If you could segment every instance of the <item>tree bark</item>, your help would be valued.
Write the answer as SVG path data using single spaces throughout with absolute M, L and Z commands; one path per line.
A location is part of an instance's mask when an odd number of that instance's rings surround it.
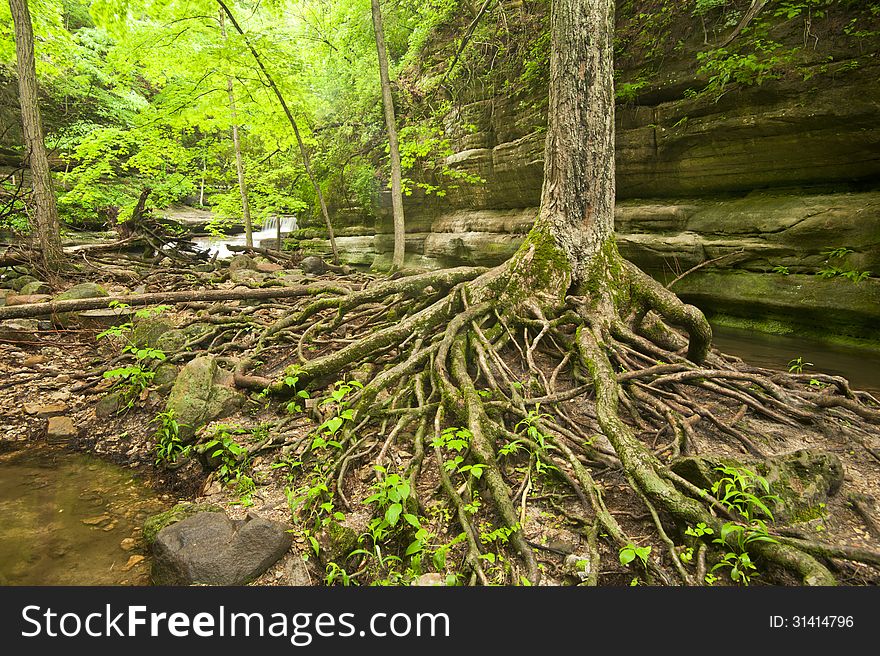
M 551 43 L 549 116 L 545 150 L 545 171 L 537 229 L 548 231 L 571 265 L 571 275 L 575 285 L 589 281 L 595 257 L 614 236 L 615 168 L 615 109 L 613 79 L 614 0 L 553 0 L 551 17 Z
M 33 181 L 34 203 L 34 226 L 39 241 L 43 264 L 47 271 L 56 271 L 63 258 L 56 202 L 53 190 L 38 101 L 35 62 L 33 29 L 27 0 L 8 0 L 14 25 L 21 111 L 24 138 Z
M 227 83 L 234 150 L 235 154 L 237 175 L 242 204 L 242 216 L 245 228 L 246 243 L 247 247 L 253 247 L 253 238 L 252 225 L 249 207 L 247 188 L 241 149 L 235 97 L 232 76 L 227 75 Z M 227 41 L 227 36 L 223 11 L 220 14 L 221 30 L 224 41 Z
M 379 0 L 371 0 L 374 31 L 379 64 L 380 77 L 385 120 L 389 144 L 389 150 L 391 169 L 391 190 L 393 214 L 394 246 L 392 261 L 392 270 L 400 269 L 404 266 L 405 246 L 405 224 L 402 194 L 402 177 L 396 121 L 388 67 L 388 61 L 385 42 L 383 20 Z
M 332 252 L 334 265 L 339 263 L 338 251 L 332 226 L 323 194 L 311 167 L 309 154 L 292 113 L 273 78 L 268 72 L 260 56 L 252 45 L 226 4 L 221 0 L 216 0 L 232 23 L 237 32 L 242 36 L 250 52 L 271 89 L 278 100 L 293 130 L 305 169 L 317 196 L 327 229 Z

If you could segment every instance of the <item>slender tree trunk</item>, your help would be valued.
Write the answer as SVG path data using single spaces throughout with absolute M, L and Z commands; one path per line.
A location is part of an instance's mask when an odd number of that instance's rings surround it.
M 233 142 L 235 154 L 237 175 L 242 204 L 242 215 L 245 227 L 246 245 L 253 248 L 253 238 L 252 225 L 249 207 L 247 188 L 241 149 L 235 97 L 232 76 L 227 75 L 227 88 L 229 100 Z M 220 15 L 221 23 L 221 31 L 225 42 L 227 37 L 223 11 Z
M 548 231 L 571 265 L 573 282 L 583 284 L 589 280 L 595 257 L 614 236 L 615 168 L 615 109 L 613 83 L 614 0 L 554 0 L 552 4 L 549 121 L 545 149 L 545 168 L 540 210 L 537 227 Z
M 34 36 L 27 0 L 8 0 L 14 24 L 23 133 L 33 182 L 34 202 L 34 227 L 37 233 L 44 266 L 47 271 L 56 271 L 63 257 L 56 203 L 52 185 L 38 101 L 34 48 Z
M 339 263 L 338 251 L 332 226 L 323 194 L 311 167 L 309 154 L 301 136 L 298 126 L 285 100 L 273 78 L 268 72 L 260 56 L 252 45 L 226 4 L 221 0 L 217 1 L 237 32 L 242 36 L 250 52 L 271 89 L 278 100 L 293 130 L 300 152 L 304 167 L 317 196 L 327 229 L 332 251 L 334 265 Z
M 391 168 L 391 188 L 393 215 L 394 241 L 394 248 L 392 262 L 392 269 L 402 268 L 404 264 L 405 248 L 405 224 L 402 194 L 402 177 L 396 121 L 388 67 L 388 60 L 386 50 L 382 15 L 379 0 L 371 0 L 372 8 L 372 15 L 378 58 L 385 120 L 389 143 L 389 149 Z

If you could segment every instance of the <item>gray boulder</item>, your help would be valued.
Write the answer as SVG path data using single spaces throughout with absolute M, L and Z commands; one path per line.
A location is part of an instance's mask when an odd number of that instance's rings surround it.
M 328 269 L 327 265 L 321 257 L 313 256 L 308 256 L 302 260 L 300 265 L 303 272 L 307 274 L 318 275 L 325 273 Z
M 187 585 L 196 584 L 219 585 L 243 585 L 257 578 L 286 553 L 291 545 L 291 538 L 284 525 L 250 515 L 245 520 L 233 521 L 223 512 L 202 512 L 160 530 L 151 546 L 153 557 L 151 577 L 155 585 Z

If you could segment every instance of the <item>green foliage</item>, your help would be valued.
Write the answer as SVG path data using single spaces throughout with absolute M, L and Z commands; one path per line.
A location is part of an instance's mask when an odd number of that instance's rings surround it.
M 336 438 L 344 424 L 353 420 L 354 416 L 353 410 L 349 408 L 347 399 L 355 390 L 364 388 L 360 382 L 353 380 L 347 382 L 341 380 L 333 384 L 330 395 L 321 402 L 320 406 L 336 405 L 336 414 L 323 422 L 316 430 L 310 448 L 315 451 L 329 447 L 341 449 L 342 445 Z M 298 377 L 288 377 L 293 379 L 293 386 L 298 381 Z
M 114 380 L 113 388 L 120 393 L 120 399 L 126 408 L 132 408 L 150 386 L 155 375 L 151 367 L 166 359 L 166 354 L 161 350 L 145 346 L 138 346 L 129 340 L 134 326 L 133 322 L 126 322 L 109 328 L 97 334 L 96 339 L 123 341 L 124 345 L 120 348 L 122 353 L 131 353 L 135 358 L 135 363 L 105 371 L 102 377 Z M 161 305 L 139 310 L 134 314 L 136 318 L 145 319 L 157 316 L 170 307 Z M 110 301 L 109 308 L 128 309 L 128 305 L 118 301 Z
M 187 455 L 190 450 L 190 446 L 184 446 L 179 434 L 179 425 L 174 415 L 173 408 L 160 413 L 150 422 L 157 424 L 155 436 L 156 440 L 155 451 L 157 464 L 168 463 L 175 463 L 178 459 Z
M 788 362 L 788 369 L 789 373 L 794 373 L 799 374 L 803 373 L 803 368 L 813 366 L 813 363 L 808 362 L 804 361 L 803 357 L 798 357 L 793 359 Z
M 698 53 L 697 58 L 700 65 L 697 73 L 708 76 L 708 82 L 702 93 L 719 98 L 731 83 L 746 86 L 760 86 L 765 80 L 778 78 L 781 73 L 781 67 L 789 61 L 790 54 L 783 50 L 780 44 L 771 41 L 755 40 L 751 45 L 749 52 L 743 53 L 732 52 L 725 47 Z
M 641 562 L 643 567 L 647 570 L 648 559 L 652 549 L 651 546 L 640 547 L 632 543 L 629 543 L 619 550 L 619 560 L 621 564 L 625 566 L 632 562 L 637 558 Z
M 770 488 L 767 480 L 748 468 L 723 465 L 713 470 L 722 474 L 721 478 L 712 484 L 711 491 L 721 504 L 735 511 L 749 521 L 761 516 L 768 517 L 772 522 L 773 516 L 767 504 L 779 500 L 777 496 L 770 494 Z
M 724 524 L 718 537 L 712 542 L 730 549 L 723 554 L 721 559 L 710 571 L 728 568 L 732 581 L 747 586 L 757 574 L 756 568 L 747 549 L 748 545 L 755 542 L 777 542 L 769 533 L 763 517 L 773 520 L 773 515 L 768 506 L 771 501 L 779 501 L 779 497 L 771 494 L 768 481 L 748 468 L 723 465 L 714 469 L 723 476 L 710 487 L 713 493 L 722 505 L 740 515 L 744 519 L 744 524 L 731 521 Z

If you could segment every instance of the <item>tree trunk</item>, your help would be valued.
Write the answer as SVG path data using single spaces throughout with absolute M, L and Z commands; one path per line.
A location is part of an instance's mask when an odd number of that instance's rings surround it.
M 242 213 L 245 229 L 246 243 L 247 247 L 253 247 L 253 235 L 243 161 L 242 157 L 235 99 L 232 76 L 227 75 L 227 88 L 229 101 L 233 140 L 236 162 L 237 175 L 242 204 Z M 221 30 L 224 41 L 227 40 L 223 11 L 220 15 L 221 23 Z
M 545 168 L 540 211 L 536 226 L 537 231 L 546 231 L 564 254 L 571 267 L 572 283 L 582 285 L 589 281 L 594 260 L 614 235 L 615 169 L 615 108 L 613 84 L 613 58 L 614 10 L 613 0 L 555 0 L 552 4 L 549 119 L 545 150 Z
M 38 101 L 35 63 L 33 30 L 27 0 L 8 0 L 14 24 L 23 133 L 32 175 L 34 196 L 34 227 L 37 233 L 44 267 L 48 271 L 56 271 L 62 259 L 62 253 L 57 209 L 50 174 Z
M 384 114 L 388 137 L 391 169 L 391 188 L 393 215 L 394 245 L 392 261 L 392 270 L 402 268 L 404 264 L 405 246 L 405 229 L 404 210 L 402 196 L 402 176 L 395 114 L 389 74 L 382 15 L 378 0 L 371 0 L 373 22 L 379 65 Z
M 259 68 L 280 104 L 294 132 L 305 170 L 311 182 L 319 202 L 328 232 L 334 264 L 339 264 L 338 251 L 332 226 L 323 194 L 311 167 L 309 154 L 301 136 L 298 126 L 284 98 L 276 84 L 273 77 L 269 74 L 261 58 L 244 33 L 228 6 L 221 0 L 216 0 L 232 23 L 237 32 L 244 38 L 245 43 Z

